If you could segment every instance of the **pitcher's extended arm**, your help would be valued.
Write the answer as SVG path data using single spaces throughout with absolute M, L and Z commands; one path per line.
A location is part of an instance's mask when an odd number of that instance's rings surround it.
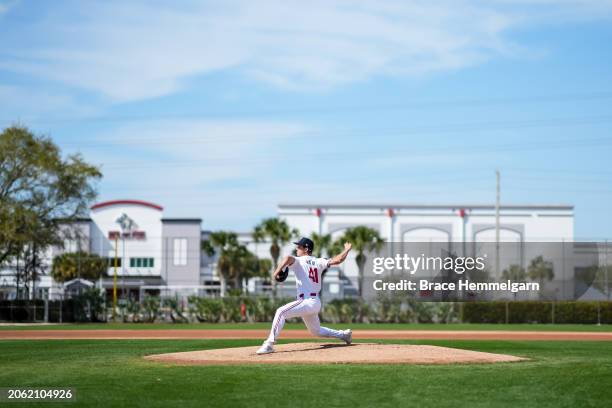
M 344 250 L 339 254 L 330 259 L 329 266 L 332 266 L 341 264 L 346 258 L 352 247 L 352 244 L 348 242 L 347 241 L 344 245 Z

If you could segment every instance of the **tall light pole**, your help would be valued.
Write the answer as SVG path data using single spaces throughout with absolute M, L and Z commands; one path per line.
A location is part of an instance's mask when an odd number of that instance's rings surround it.
M 501 277 L 500 270 L 500 174 L 499 170 L 496 170 L 496 194 L 495 217 L 495 221 L 496 225 L 495 229 L 496 235 L 496 276 L 497 278 Z

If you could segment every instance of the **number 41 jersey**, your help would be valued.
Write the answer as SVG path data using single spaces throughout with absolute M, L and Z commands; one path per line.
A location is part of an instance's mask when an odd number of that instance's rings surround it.
M 314 256 L 294 257 L 295 261 L 289 268 L 294 272 L 296 280 L 296 287 L 298 295 L 301 294 L 308 296 L 312 293 L 316 293 L 318 295 L 321 289 L 321 275 L 323 271 L 329 267 L 329 259 L 312 257 Z

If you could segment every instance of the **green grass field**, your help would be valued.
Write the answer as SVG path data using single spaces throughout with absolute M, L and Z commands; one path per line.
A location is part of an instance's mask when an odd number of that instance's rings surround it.
M 69 406 L 207 407 L 212 406 L 275 407 L 351 406 L 384 407 L 412 406 L 419 407 L 489 407 L 494 406 L 517 407 L 543 407 L 610 406 L 612 399 L 612 348 L 609 342 L 471 341 L 392 341 L 407 344 L 429 344 L 524 356 L 533 360 L 527 362 L 486 365 L 417 366 L 353 365 L 273 366 L 172 366 L 143 360 L 141 356 L 158 353 L 253 345 L 258 345 L 260 341 L 242 340 L 62 340 L 10 341 L 0 341 L 0 387 L 71 387 L 76 389 L 77 401 Z M 51 406 L 46 401 L 39 406 Z M 24 402 L 13 406 L 27 406 Z
M 345 328 L 349 327 L 355 330 L 500 330 L 551 331 L 582 331 L 607 332 L 612 331 L 612 325 L 563 324 L 469 324 L 465 323 L 447 324 L 367 324 L 363 323 L 331 324 L 325 323 L 326 327 L 337 328 Z M 104 329 L 183 329 L 187 330 L 192 329 L 270 329 L 270 323 L 197 323 L 183 324 L 161 323 L 148 324 L 144 323 L 87 323 L 81 324 L 23 325 L 0 325 L 0 330 L 54 330 L 89 329 L 93 330 Z M 305 329 L 303 323 L 287 323 L 284 329 Z

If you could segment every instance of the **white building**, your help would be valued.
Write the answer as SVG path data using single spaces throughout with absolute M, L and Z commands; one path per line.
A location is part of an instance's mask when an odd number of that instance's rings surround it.
M 329 205 L 321 204 L 280 204 L 278 208 L 279 217 L 285 219 L 291 227 L 298 228 L 302 234 L 307 236 L 313 233 L 331 234 L 333 238 L 340 236 L 347 228 L 362 225 L 375 229 L 387 242 L 426 241 L 451 241 L 455 242 L 494 241 L 496 224 L 494 205 L 412 205 L 374 204 L 364 205 L 342 204 Z M 563 205 L 501 205 L 500 210 L 500 240 L 505 241 L 554 241 L 573 240 L 574 232 L 574 215 L 573 206 Z
M 97 283 L 111 298 L 116 272 L 119 297 L 130 297 L 139 298 L 145 291 L 153 294 L 183 292 L 196 293 L 201 283 L 201 218 L 163 218 L 163 207 L 153 203 L 137 200 L 116 200 L 99 203 L 92 206 L 89 218 L 82 218 L 71 224 L 66 224 L 63 228 L 66 237 L 63 248 L 50 248 L 47 253 L 43 262 L 43 273 L 40 280 L 36 285 L 37 292 L 36 297 L 41 298 L 47 295 L 52 299 L 63 294 L 63 286 L 53 281 L 49 274 L 54 257 L 62 253 L 81 251 L 98 255 L 107 259 L 108 265 L 107 273 Z M 9 292 L 14 292 L 16 284 L 13 271 L 5 270 L 0 280 L 6 297 Z
M 491 243 L 496 242 L 496 208 L 492 205 L 460 204 L 441 205 L 369 204 L 358 205 L 352 204 L 315 204 L 279 204 L 278 209 L 279 217 L 283 219 L 293 228 L 297 228 L 303 236 L 309 236 L 313 233 L 330 234 L 334 240 L 341 236 L 348 228 L 360 225 L 375 229 L 386 242 L 405 243 L 449 242 L 454 243 L 466 242 Z M 500 242 L 556 242 L 573 241 L 574 233 L 574 206 L 564 205 L 502 205 L 500 209 L 499 228 Z M 331 280 L 335 280 L 329 290 L 332 294 L 337 290 L 351 293 L 356 290 L 358 270 L 352 253 L 341 268 L 332 272 Z M 346 278 L 352 283 L 347 289 Z M 500 259 L 504 258 L 504 254 L 500 254 Z M 344 277 L 344 285 L 340 284 Z

